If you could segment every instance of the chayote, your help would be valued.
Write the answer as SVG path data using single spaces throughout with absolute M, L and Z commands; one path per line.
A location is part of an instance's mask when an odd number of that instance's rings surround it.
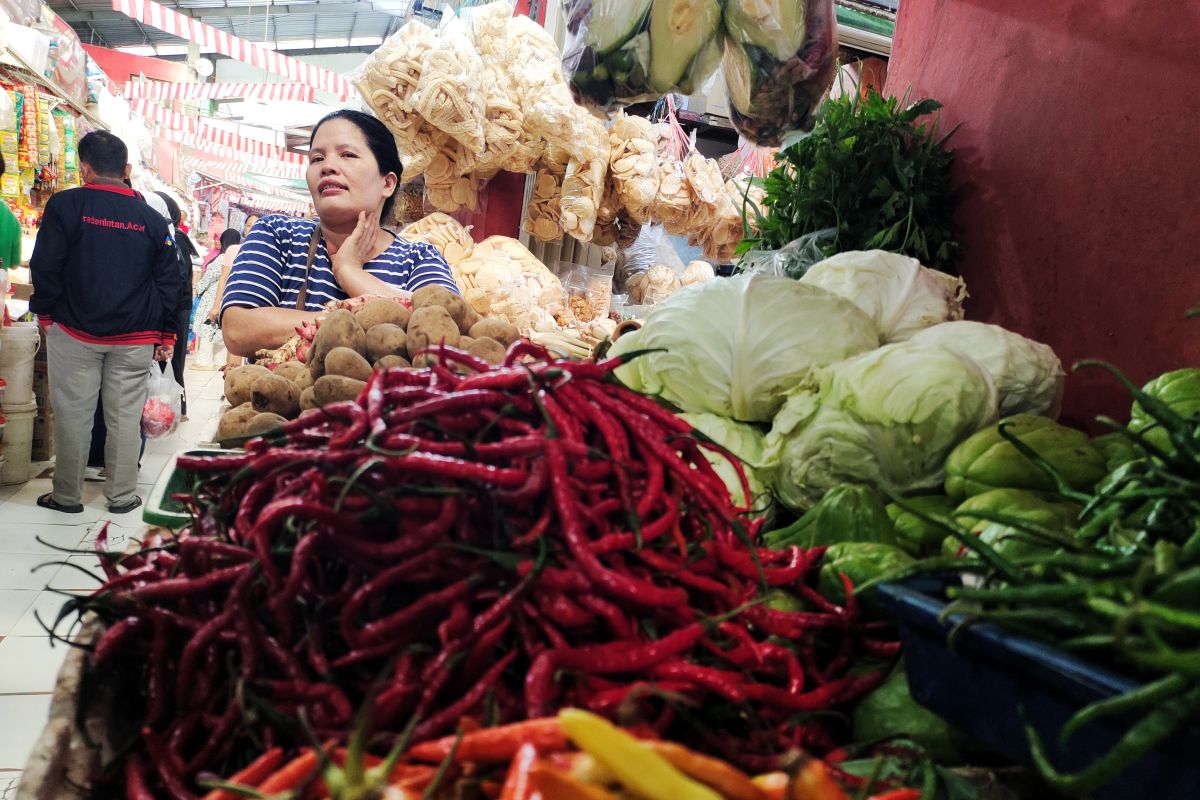
M 914 512 L 950 523 L 952 515 L 958 505 L 957 501 L 945 495 L 924 495 L 904 499 L 901 503 L 891 503 L 886 508 L 887 515 L 891 518 L 896 536 L 897 545 L 910 555 L 918 558 L 930 556 L 939 548 L 947 533 L 944 528 L 927 522 L 919 517 Z
M 1194 423 L 1200 423 L 1200 368 L 1186 368 L 1165 373 L 1146 384 L 1142 389 L 1145 393 L 1163 402 L 1180 416 L 1189 419 Z M 1136 402 L 1132 405 L 1129 431 L 1143 434 L 1150 443 L 1161 450 L 1170 453 L 1174 451 L 1167 429 Z
M 1014 488 L 1050 492 L 1057 488 L 1054 480 L 1038 465 L 1024 455 L 1000 434 L 1000 425 L 1006 426 L 1007 432 L 1033 450 L 1046 462 L 1074 489 L 1088 490 L 1107 474 L 1105 457 L 1083 432 L 1061 425 L 1048 418 L 1032 415 L 1016 415 L 1002 420 L 998 425 L 981 430 L 967 439 L 952 451 L 947 461 L 945 489 L 947 495 L 959 500 L 998 488 Z
M 818 576 L 817 588 L 823 596 L 838 604 L 845 604 L 845 590 L 839 574 L 844 573 L 855 587 L 879 576 L 898 571 L 915 563 L 915 559 L 897 547 L 885 544 L 866 542 L 847 542 L 832 545 L 826 550 Z M 874 591 L 869 591 L 858 599 L 873 613 L 878 613 L 882 610 L 876 599 Z
M 955 513 L 956 522 L 979 537 L 1006 558 L 1037 554 L 1050 553 L 1058 549 L 1052 537 L 1069 538 L 1073 535 L 1081 508 L 1078 504 L 1055 499 L 1022 489 L 996 489 L 970 498 L 963 502 Z M 945 552 L 962 554 L 966 547 L 953 537 L 947 537 L 945 544 Z M 1021 523 L 1014 526 L 973 513 L 1006 518 Z

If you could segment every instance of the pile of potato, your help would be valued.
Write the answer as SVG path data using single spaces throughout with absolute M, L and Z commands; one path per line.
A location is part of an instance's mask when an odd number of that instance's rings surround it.
M 215 437 L 219 442 L 271 431 L 306 410 L 357 397 L 375 369 L 423 366 L 434 357 L 423 354 L 429 347 L 441 344 L 458 348 L 493 364 L 502 362 L 509 346 L 519 339 L 518 329 L 503 319 L 482 317 L 459 296 L 441 286 L 428 286 L 413 292 L 412 309 L 388 299 L 372 299 L 354 311 L 338 309 L 322 319 L 309 351 L 307 365 L 296 361 L 279 364 L 272 370 L 256 364 L 232 369 L 225 378 L 225 397 L 231 407 L 222 417 Z

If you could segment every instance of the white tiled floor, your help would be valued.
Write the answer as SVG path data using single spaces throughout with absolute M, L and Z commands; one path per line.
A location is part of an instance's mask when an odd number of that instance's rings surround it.
M 106 512 L 101 483 L 85 483 L 84 514 L 70 515 L 37 508 L 35 499 L 51 489 L 43 468 L 37 478 L 22 486 L 0 486 L 0 722 L 0 800 L 15 797 L 16 780 L 45 721 L 55 678 L 68 646 L 59 641 L 52 645 L 37 618 L 51 624 L 66 598 L 46 588 L 72 592 L 86 591 L 96 584 L 85 572 L 53 563 L 67 561 L 99 574 L 95 557 L 84 553 L 74 554 L 60 550 L 89 550 L 103 522 L 110 521 L 109 548 L 120 549 L 141 527 L 140 511 L 119 517 Z M 171 438 L 148 442 L 139 479 L 139 492 L 144 498 L 173 453 L 192 447 L 214 429 L 222 394 L 222 373 L 187 370 L 189 418 Z

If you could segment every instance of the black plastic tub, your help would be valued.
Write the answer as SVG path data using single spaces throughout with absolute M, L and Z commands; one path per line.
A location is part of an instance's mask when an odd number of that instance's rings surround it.
M 1109 751 L 1135 720 L 1115 715 L 1080 728 L 1064 748 L 1057 743 L 1061 728 L 1079 709 L 1095 701 L 1124 693 L 1139 686 L 1137 681 L 1094 665 L 1044 643 L 984 623 L 974 624 L 957 632 L 952 647 L 946 637 L 960 617 L 938 618 L 947 605 L 944 580 L 925 578 L 879 587 L 882 601 L 896 616 L 900 625 L 910 690 L 915 700 L 990 747 L 1016 761 L 1032 764 L 1024 725 L 1027 720 L 1038 733 L 1054 765 L 1061 771 L 1076 772 Z M 1200 800 L 1200 730 L 1195 723 L 1126 769 L 1116 780 L 1091 795 L 1098 800 Z

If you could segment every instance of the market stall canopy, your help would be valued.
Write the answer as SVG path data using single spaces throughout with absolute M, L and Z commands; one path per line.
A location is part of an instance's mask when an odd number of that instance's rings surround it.
M 395 30 L 422 5 L 421 0 L 379 0 L 373 3 L 350 0 L 286 1 L 224 0 L 169 0 L 164 5 L 179 14 L 240 38 L 257 42 L 276 50 L 330 52 L 370 52 Z M 115 48 L 135 48 L 143 54 L 166 56 L 186 55 L 188 47 L 185 35 L 152 27 L 113 8 L 112 0 L 50 0 L 49 4 L 74 26 L 83 41 Z

